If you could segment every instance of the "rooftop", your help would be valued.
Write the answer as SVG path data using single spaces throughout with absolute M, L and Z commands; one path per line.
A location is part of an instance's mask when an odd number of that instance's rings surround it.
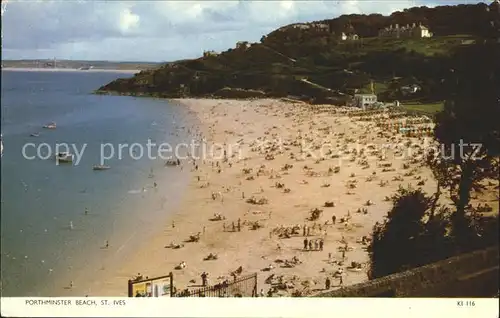
M 355 98 L 356 96 L 363 97 L 376 97 L 376 95 L 374 94 L 360 94 L 362 93 L 358 94 L 359 93 L 355 94 Z

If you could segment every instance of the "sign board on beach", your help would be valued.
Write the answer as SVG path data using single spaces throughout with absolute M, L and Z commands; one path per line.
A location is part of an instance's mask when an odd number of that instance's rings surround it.
M 171 274 L 164 276 L 136 281 L 129 280 L 128 293 L 128 297 L 170 297 L 172 292 L 172 287 L 173 277 L 171 272 Z

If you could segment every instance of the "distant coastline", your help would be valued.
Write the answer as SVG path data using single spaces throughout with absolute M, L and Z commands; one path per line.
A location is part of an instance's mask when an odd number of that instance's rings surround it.
M 114 69 L 99 69 L 95 68 L 87 70 L 76 69 L 72 68 L 32 68 L 10 67 L 3 67 L 1 71 L 10 71 L 33 72 L 107 72 L 116 73 L 133 74 L 138 73 L 142 70 L 134 70 Z

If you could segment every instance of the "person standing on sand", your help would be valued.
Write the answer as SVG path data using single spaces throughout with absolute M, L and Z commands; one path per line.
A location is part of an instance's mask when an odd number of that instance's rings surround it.
M 308 245 L 308 241 L 306 237 L 303 242 L 304 244 L 304 250 L 307 250 Z
M 235 224 L 233 220 L 232 225 L 232 231 L 235 232 Z
M 333 214 L 332 219 L 333 225 L 337 224 L 336 223 L 336 216 L 334 215 Z
M 204 288 L 207 284 L 207 273 L 205 272 L 204 271 L 201 275 L 202 283 L 202 285 Z
M 325 289 L 329 290 L 331 285 L 331 282 L 329 277 L 327 277 L 325 283 Z
M 308 243 L 309 247 L 309 250 L 313 250 L 313 244 L 312 240 L 309 240 L 309 245 Z
M 303 236 L 306 236 L 306 233 L 307 227 L 308 226 L 304 225 L 303 230 Z
M 241 230 L 241 221 L 239 217 L 237 225 L 238 231 L 239 233 Z
M 317 240 L 314 241 L 314 245 L 316 252 L 319 248 L 319 245 Z
M 319 242 L 319 247 L 320 251 L 323 251 L 324 242 L 325 241 L 321 240 Z
M 88 215 L 88 208 L 85 208 L 85 210 L 84 214 L 87 215 Z

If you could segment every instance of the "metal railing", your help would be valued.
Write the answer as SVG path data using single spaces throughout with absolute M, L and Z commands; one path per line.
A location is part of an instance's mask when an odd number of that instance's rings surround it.
M 178 297 L 257 297 L 257 273 L 249 275 L 240 277 L 232 281 L 225 281 L 221 283 L 215 285 L 199 288 L 200 289 L 190 290 L 186 289 L 186 290 L 178 292 L 173 296 Z

